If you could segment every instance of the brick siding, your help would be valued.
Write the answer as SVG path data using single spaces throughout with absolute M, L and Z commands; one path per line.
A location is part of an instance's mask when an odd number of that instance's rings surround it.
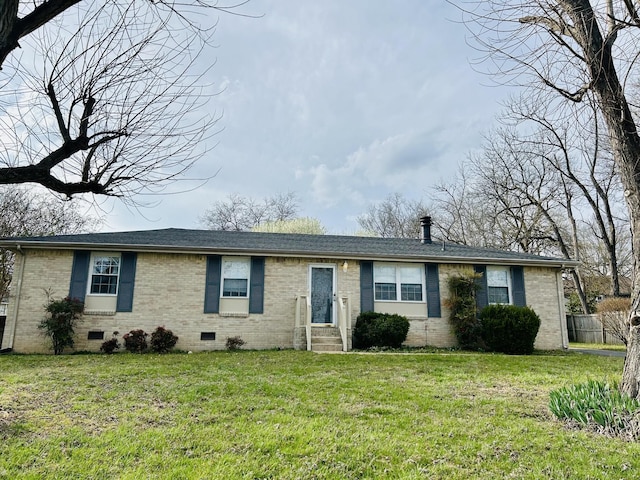
M 203 313 L 206 266 L 206 256 L 194 254 L 138 253 L 132 312 L 120 312 L 110 315 L 86 315 L 77 331 L 76 350 L 98 351 L 103 340 L 87 340 L 88 331 L 103 331 L 106 341 L 115 330 L 121 335 L 133 329 L 143 329 L 150 334 L 158 325 L 170 329 L 180 338 L 175 348 L 194 351 L 224 349 L 227 337 L 240 336 L 246 343 L 244 348 L 257 349 L 284 348 L 305 348 L 304 333 L 294 332 L 296 296 L 307 294 L 310 264 L 330 264 L 336 266 L 338 296 L 350 296 L 352 327 L 359 312 L 359 266 L 357 261 L 348 260 L 348 270 L 343 271 L 344 258 L 328 259 L 269 257 L 265 264 L 264 313 L 229 316 Z M 13 346 L 15 352 L 50 352 L 37 326 L 43 315 L 48 291 L 54 298 L 63 298 L 68 292 L 74 251 L 25 250 L 24 271 L 21 271 L 21 255 L 17 255 L 3 348 L 10 344 L 8 336 L 18 305 L 18 318 Z M 554 349 L 562 348 L 557 278 L 554 269 L 525 267 L 526 302 L 541 316 L 542 324 L 535 348 Z M 406 345 L 448 347 L 456 343 L 448 321 L 448 310 L 442 301 L 442 318 L 412 318 Z M 448 297 L 447 278 L 457 273 L 472 273 L 471 266 L 442 264 L 439 269 L 441 298 Z M 201 332 L 215 332 L 216 340 L 201 340 Z M 15 295 L 20 290 L 19 303 Z M 22 277 L 22 286 L 16 284 Z

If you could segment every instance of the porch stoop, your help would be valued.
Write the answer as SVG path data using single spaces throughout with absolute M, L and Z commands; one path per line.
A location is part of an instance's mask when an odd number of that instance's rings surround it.
M 311 343 L 312 351 L 317 352 L 342 352 L 342 342 L 339 329 L 335 327 L 312 327 Z

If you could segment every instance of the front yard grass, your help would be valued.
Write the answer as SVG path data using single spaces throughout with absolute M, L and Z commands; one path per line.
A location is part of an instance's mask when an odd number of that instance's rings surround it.
M 428 479 L 510 478 L 521 479 L 630 479 L 640 477 L 640 445 L 567 428 L 553 418 L 548 408 L 549 390 L 591 379 L 613 382 L 620 379 L 623 359 L 572 354 L 538 354 L 531 356 L 510 356 L 459 352 L 327 355 L 290 351 L 153 355 L 0 356 L 0 478 L 73 478 L 262 479 L 359 479 L 363 478 Z

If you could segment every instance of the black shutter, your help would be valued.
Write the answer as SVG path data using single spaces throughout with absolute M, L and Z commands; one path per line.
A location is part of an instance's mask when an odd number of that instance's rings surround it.
M 373 261 L 360 261 L 360 312 L 374 311 L 374 289 L 373 266 Z
M 131 312 L 133 305 L 133 298 L 135 279 L 137 256 L 137 252 L 122 252 L 121 255 L 120 270 L 116 310 L 118 312 Z
M 522 266 L 516 266 L 511 268 L 512 291 L 512 296 L 513 304 L 517 306 L 526 306 L 525 286 L 524 281 L 524 270 Z
M 428 317 L 441 317 L 441 307 L 439 283 L 439 269 L 438 264 L 432 263 L 425 264 L 426 284 L 426 296 Z
M 84 302 L 86 293 L 90 264 L 90 251 L 74 251 L 74 255 L 70 282 L 69 297 Z
M 221 256 L 217 255 L 207 255 L 206 270 L 205 288 L 204 309 L 204 313 L 218 313 L 219 309 L 221 272 Z
M 474 273 L 481 275 L 481 277 L 476 279 L 476 283 L 479 287 L 476 293 L 476 305 L 478 313 L 485 307 L 488 305 L 488 292 L 487 283 L 486 266 L 482 265 L 474 265 Z
M 265 262 L 265 257 L 251 257 L 250 285 L 249 313 L 262 314 L 264 306 L 264 284 Z

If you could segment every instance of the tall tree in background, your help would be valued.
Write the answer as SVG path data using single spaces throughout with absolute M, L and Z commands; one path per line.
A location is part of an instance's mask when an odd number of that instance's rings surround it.
M 98 219 L 80 212 L 77 203 L 60 200 L 53 196 L 31 192 L 19 187 L 9 186 L 2 186 L 0 190 L 0 237 L 21 236 L 34 236 L 81 233 L 97 229 L 102 222 Z M 5 299 L 8 295 L 9 286 L 13 272 L 14 260 L 14 254 L 7 249 L 0 249 L 0 299 Z
M 255 232 L 276 233 L 307 234 L 316 235 L 322 235 L 326 234 L 326 229 L 318 219 L 310 217 L 300 217 L 287 220 L 277 220 L 264 222 L 250 229 Z
M 124 2 L 117 0 L 94 2 L 75 0 L 0 0 L 0 174 L 0 184 L 36 183 L 69 197 L 84 193 L 121 197 L 130 201 L 135 194 L 156 192 L 182 177 L 204 152 L 204 140 L 211 134 L 215 120 L 206 104 L 212 94 L 200 80 L 210 64 L 198 69 L 196 60 L 209 41 L 213 28 L 199 26 L 198 9 L 210 8 L 225 12 L 231 8 L 194 0 L 179 4 L 167 1 Z
M 359 226 L 366 233 L 385 238 L 420 238 L 420 218 L 427 215 L 427 206 L 420 200 L 412 200 L 399 193 L 390 194 L 390 195 L 380 203 L 370 205 L 366 213 L 360 215 L 357 219 Z
M 607 130 L 614 160 L 616 164 L 629 214 L 634 256 L 634 269 L 629 341 L 621 385 L 621 390 L 632 397 L 640 398 L 640 138 L 630 100 L 632 85 L 627 79 L 636 78 L 638 71 L 640 20 L 636 2 L 625 0 L 608 0 L 601 2 L 585 0 L 538 0 L 534 1 L 514 0 L 474 1 L 461 4 L 471 18 L 470 28 L 480 25 L 475 34 L 481 45 L 493 58 L 492 65 L 498 65 L 500 70 L 495 73 L 528 87 L 528 93 L 547 105 L 553 105 L 558 113 L 567 112 L 584 100 L 587 93 L 592 93 Z
M 289 221 L 297 218 L 298 206 L 296 195 L 291 192 L 284 194 L 278 194 L 259 200 L 235 194 L 230 194 L 227 200 L 215 202 L 204 214 L 199 220 L 207 228 L 213 230 L 224 230 L 247 231 L 266 223 Z

